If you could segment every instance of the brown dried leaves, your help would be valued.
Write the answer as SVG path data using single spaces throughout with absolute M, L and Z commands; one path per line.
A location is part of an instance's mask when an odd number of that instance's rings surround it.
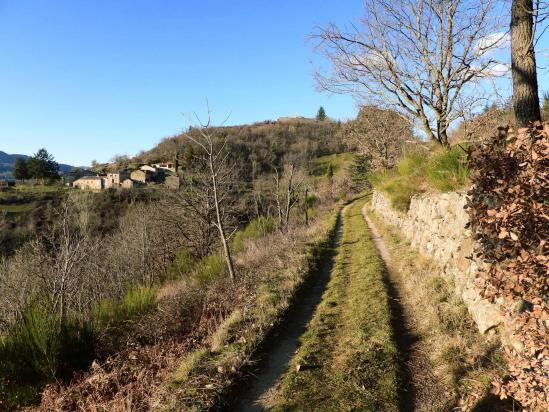
M 498 135 L 471 148 L 469 155 L 473 186 L 469 193 L 470 199 L 467 206 L 470 217 L 473 236 L 480 246 L 477 254 L 490 264 L 479 274 L 478 283 L 485 298 L 490 300 L 501 299 L 506 303 L 507 317 L 512 320 L 513 334 L 521 344 L 518 351 L 516 347 L 506 349 L 509 366 L 509 375 L 494 383 L 494 391 L 503 398 L 513 396 L 530 410 L 549 410 L 549 292 L 549 252 L 547 242 L 549 236 L 549 123 L 538 123 L 515 133 L 511 128 L 498 128 Z

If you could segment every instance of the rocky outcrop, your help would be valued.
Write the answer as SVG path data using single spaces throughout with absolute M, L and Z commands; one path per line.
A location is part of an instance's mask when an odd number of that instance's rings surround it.
M 455 285 L 455 292 L 462 298 L 482 334 L 502 323 L 504 319 L 500 305 L 491 303 L 481 297 L 474 284 L 476 273 L 482 263 L 473 256 L 474 245 L 469 230 L 465 228 L 468 221 L 468 215 L 465 210 L 466 194 L 456 192 L 416 196 L 412 198 L 409 210 L 406 214 L 397 211 L 392 208 L 389 199 L 379 191 L 373 191 L 371 208 L 388 223 L 397 226 L 410 241 L 412 246 L 425 255 L 429 256 L 439 264 L 441 276 Z

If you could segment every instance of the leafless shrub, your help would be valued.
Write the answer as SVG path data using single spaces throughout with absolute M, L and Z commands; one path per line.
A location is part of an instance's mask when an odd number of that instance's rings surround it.
M 305 179 L 302 173 L 297 173 L 295 163 L 291 162 L 286 164 L 282 173 L 275 166 L 273 176 L 275 184 L 274 195 L 278 219 L 278 225 L 280 230 L 287 230 L 290 222 L 290 216 L 291 212 L 297 205 L 300 199 L 300 190 Z

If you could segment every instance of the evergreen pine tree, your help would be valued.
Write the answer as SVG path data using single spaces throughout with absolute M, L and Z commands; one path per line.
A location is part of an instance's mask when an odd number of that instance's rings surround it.
M 46 149 L 42 148 L 31 158 L 27 162 L 29 174 L 32 178 L 45 180 L 46 179 L 51 179 L 56 180 L 60 178 L 58 172 L 59 168 L 58 164 L 54 159 L 52 155 L 48 153 Z
M 370 171 L 370 164 L 371 156 L 364 154 L 355 154 L 353 162 L 348 169 L 351 182 L 352 189 L 359 192 L 370 186 L 368 175 Z
M 327 116 L 324 108 L 321 106 L 318 111 L 316 116 L 316 120 L 318 121 L 322 121 L 326 120 Z
M 27 162 L 24 158 L 17 157 L 15 161 L 13 169 L 13 174 L 14 178 L 18 180 L 22 180 L 30 178 Z

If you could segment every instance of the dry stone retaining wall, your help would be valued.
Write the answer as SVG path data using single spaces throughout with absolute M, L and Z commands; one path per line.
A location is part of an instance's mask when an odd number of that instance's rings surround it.
M 393 209 L 388 198 L 378 191 L 373 191 L 371 208 L 388 223 L 400 228 L 403 233 L 410 241 L 412 246 L 423 254 L 429 256 L 439 263 L 441 276 L 455 283 L 455 292 L 462 298 L 482 334 L 505 321 L 499 304 L 493 304 L 482 298 L 474 285 L 475 276 L 480 264 L 473 256 L 473 243 L 469 230 L 464 227 L 468 221 L 468 215 L 465 210 L 466 198 L 465 193 L 451 192 L 452 193 L 421 195 L 413 197 L 407 215 Z

